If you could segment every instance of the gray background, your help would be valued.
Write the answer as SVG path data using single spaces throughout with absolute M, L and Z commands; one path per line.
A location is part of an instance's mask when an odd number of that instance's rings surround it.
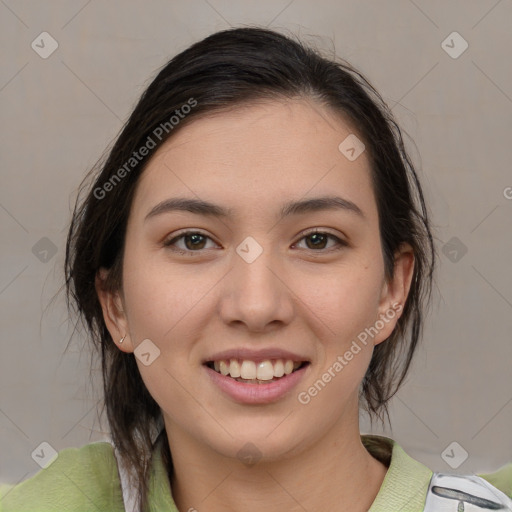
M 100 395 L 98 361 L 94 360 L 93 379 L 89 378 L 90 352 L 84 348 L 84 335 L 75 336 L 64 354 L 72 329 L 61 294 L 51 301 L 62 284 L 63 251 L 70 209 L 78 183 L 118 132 L 154 72 L 173 55 L 212 32 L 232 26 L 256 24 L 295 33 L 329 52 L 348 60 L 365 73 L 382 94 L 416 145 L 409 145 L 419 167 L 433 214 L 440 259 L 435 302 L 422 345 L 406 384 L 391 402 L 392 431 L 373 430 L 394 437 L 410 455 L 437 471 L 472 473 L 493 470 L 512 459 L 512 274 L 509 267 L 512 260 L 512 185 L 511 160 L 512 94 L 510 57 L 512 46 L 512 2 L 508 0 L 456 1 L 277 1 L 194 0 L 190 1 L 57 1 L 47 2 L 0 0 L 0 45 L 2 57 L 0 76 L 2 186 L 0 191 L 1 253 L 0 293 L 2 330 L 0 366 L 0 481 L 18 482 L 40 470 L 30 454 L 44 440 L 57 450 L 106 439 L 107 426 L 99 424 L 97 412 Z M 59 43 L 56 51 L 45 60 L 31 48 L 32 40 L 42 46 L 40 34 L 46 30 Z M 452 58 L 441 45 L 456 30 L 470 46 L 457 58 Z M 444 43 L 459 51 L 461 43 L 451 37 Z M 362 418 L 361 432 L 370 432 L 366 419 Z M 470 455 L 464 462 L 462 448 Z M 51 47 L 45 38 L 44 52 Z

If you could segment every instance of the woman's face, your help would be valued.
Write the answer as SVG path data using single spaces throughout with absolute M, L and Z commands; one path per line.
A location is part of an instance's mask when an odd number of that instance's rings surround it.
M 110 297 L 110 313 L 105 317 L 114 341 L 127 334 L 122 350 L 135 353 L 142 378 L 164 415 L 168 436 L 185 436 L 196 444 L 233 458 L 250 441 L 263 457 L 273 458 L 300 452 L 330 432 L 358 428 L 358 390 L 372 356 L 373 347 L 389 337 L 397 318 L 408 288 L 406 271 L 411 269 L 412 255 L 402 256 L 394 282 L 386 282 L 380 241 L 377 207 L 372 189 L 369 162 L 364 151 L 354 161 L 350 147 L 338 147 L 352 132 L 349 126 L 317 103 L 285 100 L 261 102 L 192 122 L 160 147 L 141 176 L 133 201 L 126 233 L 122 295 Z M 261 383 L 241 382 L 234 379 L 240 373 L 247 380 L 259 375 Z M 300 368 L 279 378 L 292 365 Z M 331 198 L 323 206 L 319 198 Z M 109 300 L 102 300 L 105 312 Z

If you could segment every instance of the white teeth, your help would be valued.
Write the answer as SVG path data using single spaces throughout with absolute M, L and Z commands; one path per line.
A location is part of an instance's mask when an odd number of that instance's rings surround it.
M 274 376 L 277 377 L 282 377 L 284 374 L 284 364 L 282 360 L 277 360 L 274 365 Z
M 256 378 L 259 380 L 271 380 L 274 376 L 274 369 L 272 364 L 270 360 L 266 360 L 261 362 L 257 365 L 257 371 Z
M 241 378 L 247 381 L 270 381 L 275 378 L 280 378 L 291 373 L 301 366 L 302 362 L 296 361 L 279 359 L 272 361 L 267 359 L 257 363 L 250 360 L 243 360 L 232 359 L 224 360 L 214 361 L 213 366 L 215 370 L 225 376 L 229 375 L 233 378 L 237 379 Z
M 227 361 L 221 360 L 219 364 L 219 369 L 221 374 L 224 375 L 228 375 L 229 373 L 229 367 L 226 362 Z
M 292 373 L 293 369 L 293 361 L 289 360 L 287 360 L 284 365 L 284 373 L 288 375 L 288 374 Z
M 246 379 L 255 379 L 257 375 L 256 366 L 256 365 L 253 361 L 245 360 L 242 363 L 240 370 L 241 378 Z
M 230 375 L 234 378 L 238 378 L 241 377 L 241 372 L 240 365 L 236 359 L 232 359 L 230 360 L 229 371 Z

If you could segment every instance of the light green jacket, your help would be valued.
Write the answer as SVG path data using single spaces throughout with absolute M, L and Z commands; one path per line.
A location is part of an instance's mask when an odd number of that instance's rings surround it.
M 106 442 L 96 442 L 77 448 L 67 448 L 60 451 L 55 461 L 32 477 L 16 485 L 0 485 L 0 512 L 124 512 L 123 496 L 117 464 L 112 445 Z M 373 435 L 361 435 L 362 442 L 372 455 L 390 465 L 379 492 L 368 512 L 423 512 L 427 490 L 433 473 L 430 469 L 412 458 L 394 441 L 386 437 Z M 150 482 L 150 512 L 179 512 L 172 498 L 169 481 L 159 451 L 155 447 Z M 512 498 L 512 462 L 494 473 L 480 476 Z

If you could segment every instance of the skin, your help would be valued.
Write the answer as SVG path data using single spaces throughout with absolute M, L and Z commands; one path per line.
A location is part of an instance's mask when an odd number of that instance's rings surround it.
M 297 400 L 297 393 L 309 389 L 350 346 L 353 340 L 396 304 L 404 304 L 410 286 L 414 260 L 411 248 L 405 245 L 396 254 L 394 278 L 386 281 L 379 235 L 378 214 L 365 152 L 351 163 L 337 147 L 353 130 L 343 119 L 311 100 L 268 100 L 199 119 L 183 127 L 157 151 L 142 175 L 131 207 L 126 236 L 122 290 L 113 293 L 103 290 L 104 270 L 99 272 L 96 283 L 107 327 L 120 350 L 131 352 L 148 337 L 160 350 L 160 355 L 149 367 L 136 360 L 143 380 L 162 410 L 175 470 L 170 487 L 179 510 L 239 511 L 368 510 L 381 487 L 387 468 L 368 453 L 360 441 L 358 391 L 376 345 L 386 340 L 395 326 L 399 312 L 361 350 L 306 406 Z M 237 347 L 279 347 L 307 356 L 311 363 L 298 387 L 275 403 L 264 405 L 238 404 L 211 384 L 201 362 L 214 352 Z M 203 199 L 234 210 L 233 217 L 221 219 L 185 212 L 167 212 L 144 220 L 149 211 L 161 201 L 178 196 Z M 356 203 L 365 217 L 346 210 L 324 210 L 277 219 L 283 202 L 334 194 Z M 207 237 L 196 250 L 191 239 L 179 239 L 173 247 L 189 251 L 190 257 L 162 245 L 184 228 L 197 230 Z M 263 247 L 263 253 L 250 265 L 237 254 L 236 247 L 249 235 Z M 238 460 L 237 453 L 248 441 L 256 446 L 262 458 L 250 467 Z M 346 242 L 346 247 L 329 238 L 317 245 L 301 232 L 317 228 Z

